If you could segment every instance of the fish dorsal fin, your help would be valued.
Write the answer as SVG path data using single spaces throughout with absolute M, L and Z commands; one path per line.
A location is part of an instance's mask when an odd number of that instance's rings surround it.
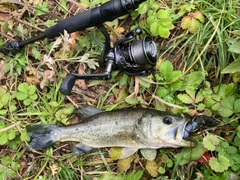
M 94 115 L 102 112 L 105 112 L 101 110 L 91 106 L 85 105 L 81 105 L 80 107 L 74 110 L 74 114 L 80 119 L 82 120 Z

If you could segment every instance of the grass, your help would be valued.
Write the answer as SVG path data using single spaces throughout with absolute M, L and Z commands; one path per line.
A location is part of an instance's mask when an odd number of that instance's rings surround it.
M 155 72 L 147 77 L 132 77 L 115 70 L 110 81 L 95 81 L 77 82 L 74 87 L 74 95 L 66 97 L 58 92 L 63 79 L 69 72 L 94 73 L 99 73 L 98 60 L 103 48 L 104 40 L 100 31 L 92 27 L 83 33 L 77 32 L 71 35 L 65 34 L 60 38 L 52 40 L 46 39 L 25 47 L 23 51 L 15 55 L 4 56 L 0 53 L 0 60 L 4 61 L 5 66 L 0 66 L 0 175 L 0 179 L 96 179 L 189 179 L 227 179 L 231 177 L 239 178 L 240 144 L 240 127 L 238 122 L 240 110 L 239 79 L 235 78 L 239 72 L 234 70 L 227 74 L 221 73 L 227 66 L 239 58 L 240 51 L 232 51 L 230 47 L 239 40 L 240 7 L 238 1 L 210 0 L 197 0 L 192 3 L 186 2 L 148 0 L 140 9 L 133 13 L 133 21 L 130 16 L 108 23 L 107 27 L 111 35 L 112 42 L 137 25 L 150 32 L 151 28 L 147 22 L 148 14 L 144 11 L 145 6 L 150 10 L 153 6 L 155 11 L 169 9 L 172 11 L 162 11 L 162 13 L 170 13 L 171 19 L 167 19 L 174 25 L 168 38 L 153 37 L 158 44 L 159 58 Z M 106 148 L 97 150 L 92 153 L 81 156 L 76 156 L 71 153 L 72 142 L 68 143 L 60 143 L 42 153 L 38 152 L 32 153 L 24 151 L 29 140 L 25 127 L 30 124 L 51 124 L 66 125 L 78 123 L 72 114 L 74 109 L 79 104 L 87 104 L 106 110 L 132 106 L 137 107 L 148 107 L 175 113 L 195 115 L 203 114 L 213 116 L 221 122 L 221 126 L 206 130 L 198 134 L 193 138 L 200 143 L 196 148 L 160 149 L 157 158 L 150 163 L 138 154 L 123 162 L 112 159 Z M 20 38 L 25 39 L 38 35 L 40 31 L 53 24 L 55 19 L 61 19 L 87 9 L 88 1 L 78 4 L 61 0 L 51 6 L 52 1 L 48 0 L 42 6 L 38 1 L 15 4 L 6 2 L 0 5 L 10 17 L 15 16 L 7 21 L 0 21 L 1 25 L 0 33 L 1 37 L 0 46 L 6 41 Z M 202 12 L 204 20 L 193 34 L 187 29 L 181 29 L 181 20 L 194 11 Z M 206 152 L 212 157 L 205 164 L 197 160 Z M 97 5 L 101 1 L 92 1 L 91 6 Z M 124 172 L 117 172 L 120 165 Z M 118 27 L 126 28 L 123 33 Z M 165 21 L 161 18 L 161 27 Z M 16 12 L 22 12 L 22 16 Z

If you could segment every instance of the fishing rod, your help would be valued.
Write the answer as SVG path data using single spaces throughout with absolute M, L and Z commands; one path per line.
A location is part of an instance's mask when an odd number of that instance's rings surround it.
M 138 8 L 140 4 L 147 0 L 112 0 L 105 3 L 98 7 L 90 9 L 74 16 L 72 16 L 61 21 L 57 24 L 48 28 L 42 33 L 36 36 L 23 41 L 14 41 L 6 43 L 0 48 L 0 52 L 6 55 L 10 53 L 14 54 L 20 51 L 27 45 L 46 38 L 52 39 L 61 35 L 66 31 L 70 33 L 83 30 L 89 27 L 97 26 L 103 34 L 106 40 L 104 49 L 100 61 L 100 65 L 106 68 L 104 74 L 91 74 L 81 75 L 74 73 L 67 75 L 60 88 L 60 92 L 66 95 L 70 95 L 71 91 L 76 79 L 110 79 L 112 70 L 115 69 L 119 69 L 130 75 L 146 75 L 152 72 L 154 66 L 157 60 L 157 50 L 156 45 L 148 35 L 142 40 L 135 40 L 142 32 L 141 28 L 137 28 L 129 33 L 122 39 L 115 42 L 113 49 L 110 45 L 110 38 L 106 28 L 102 24 L 107 21 L 111 21 L 121 16 L 128 14 Z

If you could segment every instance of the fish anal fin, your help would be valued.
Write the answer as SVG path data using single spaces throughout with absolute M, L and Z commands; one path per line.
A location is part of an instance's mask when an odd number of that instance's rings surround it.
M 72 148 L 72 150 L 73 154 L 78 155 L 82 155 L 87 154 L 93 151 L 95 149 L 91 147 L 81 143 L 77 143 L 79 144 L 75 144 Z
M 119 159 L 123 159 L 128 157 L 132 155 L 137 151 L 138 151 L 138 148 L 126 147 L 125 146 L 122 150 L 122 154 Z
M 156 158 L 157 152 L 157 150 L 155 149 L 140 149 L 140 151 L 143 157 L 148 160 L 151 161 L 152 161 Z

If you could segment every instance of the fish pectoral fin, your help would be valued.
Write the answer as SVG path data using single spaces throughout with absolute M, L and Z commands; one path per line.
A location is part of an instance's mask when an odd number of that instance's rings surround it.
M 73 154 L 78 155 L 83 155 L 91 152 L 95 149 L 91 147 L 81 143 L 77 143 L 79 144 L 75 144 L 72 148 L 72 150 Z
M 138 151 L 138 148 L 126 147 L 122 149 L 122 154 L 119 159 L 123 159 L 128 157 L 132 155 L 137 151 Z
M 157 150 L 155 149 L 140 149 L 140 151 L 143 157 L 148 160 L 151 161 L 152 161 L 156 158 L 157 152 Z

